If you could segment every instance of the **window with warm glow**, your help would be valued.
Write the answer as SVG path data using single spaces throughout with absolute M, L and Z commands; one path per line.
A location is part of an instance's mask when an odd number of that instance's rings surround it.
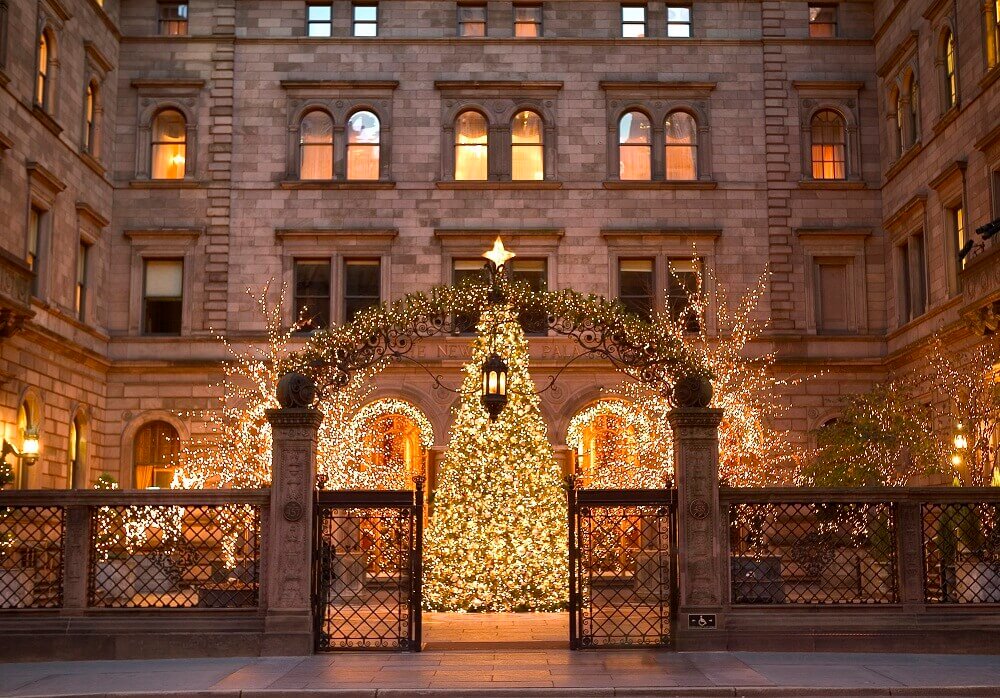
M 596 414 L 581 429 L 581 455 L 578 472 L 582 479 L 581 486 L 585 488 L 618 487 L 630 480 L 630 473 L 639 468 L 637 440 L 634 427 L 628 424 L 622 416 L 615 414 Z
M 347 180 L 378 180 L 380 173 L 380 122 L 376 115 L 368 111 L 356 112 L 347 122 Z
M 29 431 L 37 429 L 37 425 L 34 416 L 34 411 L 31 404 L 26 400 L 19 405 L 17 415 L 17 433 L 20 438 L 19 450 L 23 451 L 27 434 Z M 14 466 L 17 471 L 14 484 L 19 489 L 26 489 L 29 485 L 29 467 L 20 459 L 14 459 L 15 463 Z
M 186 122 L 184 117 L 178 110 L 168 109 L 157 114 L 152 124 L 151 158 L 152 165 L 151 173 L 152 179 L 183 179 L 186 172 Z
M 966 231 L 966 226 L 964 210 L 961 203 L 948 211 L 953 239 L 955 240 L 956 250 L 959 251 L 964 247 L 968 239 Z M 960 270 L 965 268 L 968 257 L 958 260 L 958 267 Z
M 294 297 L 295 321 L 300 323 L 300 330 L 307 331 L 329 327 L 330 312 L 331 264 L 329 259 L 295 259 L 294 264 Z
M 695 120 L 690 114 L 680 111 L 674 111 L 667 116 L 665 122 L 665 175 L 667 180 L 694 180 L 698 179 L 697 162 L 697 126 Z
M 455 133 L 455 180 L 486 180 L 488 175 L 488 128 L 486 118 L 477 111 L 467 111 L 460 114 L 456 120 Z
M 986 56 L 987 67 L 991 69 L 1000 63 L 1000 0 L 993 0 L 982 5 L 984 24 L 984 49 Z
M 83 149 L 92 155 L 96 154 L 95 132 L 96 128 L 95 118 L 96 100 L 97 97 L 95 84 L 91 83 L 87 87 L 85 98 L 85 118 L 83 138 Z
M 44 31 L 39 37 L 37 52 L 38 71 L 37 75 L 35 95 L 35 103 L 44 108 L 48 107 L 48 78 L 50 66 L 50 52 L 49 39 Z
M 650 120 L 644 113 L 633 111 L 623 115 L 619 122 L 619 149 L 620 171 L 619 175 L 621 180 L 651 180 L 652 133 Z
M 809 5 L 809 36 L 815 38 L 829 38 L 836 37 L 837 33 L 837 9 L 836 5 Z
M 84 487 L 87 479 L 86 466 L 87 438 L 86 434 L 87 426 L 78 414 L 70 423 L 70 431 L 68 443 L 68 449 L 69 471 L 67 481 L 67 488 Z
M 516 37 L 538 37 L 542 36 L 542 5 L 514 5 L 514 33 Z
M 149 335 L 180 335 L 182 326 L 183 302 L 183 262 L 179 259 L 148 259 L 144 261 L 143 310 L 143 333 Z
M 622 5 L 621 10 L 621 36 L 624 38 L 641 38 L 646 36 L 646 5 Z
M 512 180 L 544 180 L 544 171 L 543 124 L 541 117 L 537 113 L 529 111 L 523 111 L 515 115 L 511 128 L 512 146 Z
M 357 4 L 353 6 L 353 14 L 352 35 L 356 37 L 373 37 L 377 36 L 377 20 L 378 6 L 374 4 Z
M 486 5 L 458 5 L 458 33 L 460 37 L 482 37 L 486 36 L 486 16 L 487 10 Z
M 158 26 L 160 35 L 177 36 L 187 35 L 188 31 L 188 3 L 184 2 L 159 2 L 159 9 Z
M 38 295 L 39 289 L 40 259 L 42 228 L 46 212 L 32 205 L 29 210 L 28 226 L 27 230 L 28 234 L 26 256 L 25 260 L 29 268 L 33 272 L 32 283 L 32 295 Z
M 379 259 L 349 259 L 345 261 L 344 274 L 344 320 L 348 322 L 354 319 L 358 313 L 381 302 L 381 267 Z
M 412 477 L 424 471 L 424 450 L 422 446 L 420 428 L 409 416 L 399 414 L 384 413 L 371 419 L 364 432 L 364 451 L 366 455 L 366 461 L 363 467 L 379 473 L 378 482 L 400 489 L 412 488 Z
M 811 119 L 811 141 L 812 175 L 814 179 L 823 179 L 834 180 L 846 178 L 845 156 L 846 146 L 846 131 L 843 118 L 836 112 L 832 110 L 823 110 L 816 113 Z
M 79 245 L 77 263 L 75 293 L 75 311 L 78 319 L 84 320 L 87 309 L 87 281 L 89 261 L 90 245 L 81 240 Z
M 619 261 L 618 278 L 618 294 L 620 302 L 629 310 L 647 321 L 651 320 L 654 307 L 655 293 L 654 260 L 650 259 L 623 259 Z
M 943 42 L 944 58 L 942 66 L 944 71 L 944 81 L 945 98 L 944 102 L 945 110 L 949 109 L 957 104 L 957 79 L 956 64 L 955 43 L 954 34 L 948 29 Z
M 179 435 L 174 427 L 165 421 L 154 421 L 145 425 L 136 433 L 133 444 L 134 488 L 139 489 L 155 488 L 169 489 L 172 482 L 180 445 Z
M 300 125 L 299 177 L 303 180 L 329 180 L 333 178 L 334 145 L 333 120 L 328 114 L 322 111 L 311 111 L 302 118 Z

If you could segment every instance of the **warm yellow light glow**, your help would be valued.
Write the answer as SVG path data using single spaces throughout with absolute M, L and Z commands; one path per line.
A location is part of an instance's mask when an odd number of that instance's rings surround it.
M 503 266 L 508 261 L 516 256 L 516 254 L 505 249 L 501 239 L 498 235 L 494 242 L 493 248 L 482 255 L 483 257 L 488 259 L 494 263 L 497 267 Z
M 968 442 L 966 437 L 962 434 L 957 434 L 954 438 L 954 445 L 956 449 L 966 449 L 968 446 Z
M 963 460 L 960 454 L 955 453 L 951 457 L 951 461 L 952 465 L 956 466 L 956 467 L 961 465 Z
M 40 452 L 40 444 L 37 434 L 26 433 L 24 437 L 21 450 L 21 456 L 28 458 L 37 458 Z

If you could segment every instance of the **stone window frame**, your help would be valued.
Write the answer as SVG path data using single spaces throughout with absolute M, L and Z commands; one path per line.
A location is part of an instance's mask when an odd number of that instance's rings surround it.
M 799 109 L 800 131 L 800 186 L 834 188 L 847 185 L 857 185 L 863 181 L 863 162 L 861 154 L 860 121 L 860 93 L 864 86 L 864 82 L 848 81 L 793 81 L 792 85 L 796 92 Z M 813 177 L 812 166 L 812 120 L 821 111 L 833 111 L 843 119 L 845 132 L 845 176 L 841 179 L 818 179 Z
M 60 193 L 66 189 L 66 185 L 49 170 L 37 162 L 29 161 L 26 166 L 28 177 L 28 194 L 24 211 L 25 231 L 33 208 L 42 211 L 45 215 L 39 234 L 38 248 L 39 256 L 39 267 L 35 272 L 34 297 L 40 299 L 48 299 L 51 290 L 50 285 L 54 244 L 56 230 L 57 200 Z M 28 240 L 25 234 L 24 243 L 25 247 L 21 259 L 27 258 Z
M 883 221 L 883 227 L 888 233 L 888 246 L 891 257 L 887 262 L 887 267 L 891 272 L 890 277 L 893 281 L 891 291 L 894 301 L 892 307 L 894 327 L 898 329 L 919 321 L 926 317 L 931 307 L 928 253 L 928 233 L 929 227 L 926 212 L 926 194 L 921 193 L 914 196 Z M 911 318 L 903 318 L 902 288 L 901 284 L 904 277 L 899 251 L 902 245 L 918 235 L 923 236 L 923 265 L 922 269 L 923 287 L 922 291 L 924 302 L 923 312 Z M 911 281 L 912 292 L 912 266 L 906 275 Z M 905 263 L 910 267 L 912 260 L 908 258 Z
M 453 264 L 455 260 L 468 259 L 480 259 L 483 253 L 491 247 L 496 237 L 501 237 L 506 247 L 516 252 L 517 256 L 529 260 L 546 260 L 546 289 L 553 290 L 559 288 L 559 250 L 566 231 L 561 228 L 487 228 L 455 227 L 451 228 L 437 228 L 432 232 L 440 247 L 441 261 L 440 284 L 451 285 L 453 281 Z
M 185 228 L 152 228 L 124 230 L 123 234 L 129 243 L 129 297 L 127 330 L 130 336 L 148 341 L 172 341 L 179 337 L 190 336 L 193 330 L 201 327 L 201 318 L 204 312 L 201 302 L 195 299 L 196 291 L 205 283 L 199 265 L 198 242 L 204 232 L 203 228 Z M 182 259 L 182 297 L 181 330 L 179 335 L 147 335 L 143 333 L 143 302 L 145 261 L 158 259 Z
M 717 184 L 713 170 L 710 104 L 710 96 L 717 83 L 683 82 L 626 82 L 601 80 L 600 86 L 606 95 L 607 163 L 605 188 L 614 189 L 677 188 L 715 188 Z M 698 180 L 669 180 L 665 178 L 665 121 L 667 116 L 676 111 L 685 111 L 694 118 L 697 126 L 697 163 Z M 620 180 L 619 121 L 629 111 L 640 111 L 650 119 L 653 132 L 651 147 L 652 159 L 650 180 Z
M 205 84 L 203 80 L 165 79 L 133 80 L 131 86 L 136 89 L 138 102 L 137 115 L 135 167 L 135 178 L 133 183 L 151 184 L 159 188 L 187 188 L 198 182 L 200 145 L 198 116 L 202 93 Z M 152 136 L 152 124 L 157 115 L 166 110 L 177 110 L 185 120 L 185 168 L 184 177 L 180 179 L 155 179 L 151 178 Z
M 487 0 L 459 0 L 455 4 L 455 37 L 463 39 L 481 39 L 490 37 L 490 13 Z M 462 25 L 466 23 L 461 19 L 461 12 L 462 8 L 481 8 L 483 11 L 483 30 L 484 32 L 482 36 L 469 35 L 467 36 L 462 33 Z
M 504 81 L 435 81 L 435 87 L 441 95 L 441 178 L 438 183 L 438 188 L 493 188 L 499 186 L 514 188 L 547 188 L 559 186 L 557 161 L 558 145 L 557 113 L 558 95 L 562 88 L 563 82 Z M 455 124 L 459 115 L 467 111 L 477 111 L 486 119 L 488 132 L 487 159 L 487 178 L 483 180 L 455 180 Z M 512 180 L 512 121 L 520 111 L 532 111 L 539 115 L 543 123 L 543 140 L 544 176 L 542 180 Z
M 177 431 L 180 446 L 190 439 L 190 431 L 187 425 L 174 414 L 168 410 L 149 410 L 141 412 L 138 416 L 134 416 L 129 412 L 124 412 L 123 419 L 126 423 L 125 428 L 121 431 L 120 452 L 125 457 L 121 458 L 121 469 L 118 474 L 121 489 L 135 489 L 135 474 L 134 451 L 136 437 L 142 428 L 154 422 L 162 421 L 171 425 Z
M 297 227 L 275 229 L 275 238 L 281 250 L 281 278 L 283 286 L 291 290 L 282 310 L 282 322 L 290 328 L 297 320 L 294 299 L 294 268 L 296 259 L 309 259 L 313 260 L 330 259 L 330 325 L 343 323 L 345 319 L 344 294 L 345 261 L 349 259 L 378 259 L 380 263 L 380 299 L 385 302 L 391 299 L 392 287 L 391 261 L 394 243 L 399 231 L 394 228 L 318 228 Z
M 99 314 L 96 309 L 96 303 L 99 298 L 95 291 L 100 288 L 103 281 L 102 275 L 103 271 L 97 260 L 102 245 L 103 235 L 103 230 L 110 225 L 110 221 L 88 204 L 78 200 L 76 206 L 77 216 L 78 244 L 74 256 L 74 288 L 76 279 L 76 270 L 78 266 L 79 244 L 85 244 L 89 246 L 91 255 L 90 262 L 85 270 L 85 285 L 91 291 L 89 302 L 85 303 L 82 316 L 72 315 L 83 325 L 93 327 L 98 325 Z
M 943 120 L 953 111 L 957 112 L 961 107 L 961 83 L 958 35 L 953 17 L 949 16 L 942 19 L 934 31 L 936 36 L 934 58 L 935 72 L 937 76 L 939 103 L 939 121 Z M 954 80 L 955 84 L 954 95 L 954 103 L 949 105 L 948 100 L 950 89 L 947 71 L 947 39 L 950 36 L 954 45 Z
M 867 279 L 867 241 L 872 238 L 872 230 L 868 228 L 850 227 L 836 228 L 825 227 L 821 228 L 801 228 L 794 230 L 802 252 L 805 275 L 806 304 L 805 309 L 806 333 L 817 336 L 851 336 L 867 334 L 871 329 L 869 321 Z M 845 265 L 847 269 L 847 332 L 823 331 L 820 327 L 819 266 L 825 263 Z
M 70 418 L 67 423 L 68 427 L 66 455 L 67 474 L 66 481 L 67 489 L 83 489 L 87 488 L 90 437 L 92 432 L 92 412 L 88 405 L 78 402 L 70 411 Z M 74 463 L 69 457 L 73 450 L 72 437 L 75 430 L 77 434 L 76 458 Z
M 81 116 L 80 153 L 92 168 L 96 164 L 102 174 L 104 169 L 100 164 L 102 159 L 103 132 L 105 108 L 105 86 L 108 82 L 108 75 L 114 70 L 114 66 L 100 51 L 93 42 L 84 41 L 85 57 L 83 91 L 83 108 Z M 89 145 L 85 146 L 87 125 L 86 120 L 86 93 L 89 86 L 95 86 L 93 137 Z
M 654 260 L 654 314 L 666 312 L 667 295 L 669 288 L 669 261 L 673 259 L 697 259 L 701 264 L 703 291 L 706 301 L 704 331 L 710 336 L 716 336 L 719 331 L 717 304 L 716 268 L 719 254 L 718 243 L 722 233 L 721 228 L 692 228 L 656 227 L 652 228 L 602 228 L 600 233 L 606 244 L 609 257 L 608 298 L 617 298 L 619 293 L 618 269 L 621 260 L 650 259 Z
M 287 108 L 286 167 L 280 183 L 282 187 L 297 189 L 354 188 L 391 188 L 395 185 L 392 176 L 392 146 L 393 92 L 398 86 L 398 81 L 370 81 L 282 80 L 281 85 L 286 94 Z M 332 119 L 334 147 L 333 178 L 329 180 L 302 180 L 299 173 L 300 159 L 300 128 L 302 119 L 311 111 L 323 111 Z M 346 179 L 347 157 L 347 139 L 346 126 L 349 118 L 359 111 L 371 111 L 380 121 L 379 162 L 379 180 Z
M 19 412 L 25 407 L 26 426 L 33 427 L 39 441 L 39 452 L 37 461 L 31 466 L 27 466 L 22 460 L 18 459 L 16 467 L 18 473 L 17 478 L 13 484 L 24 489 L 37 488 L 39 479 L 44 475 L 41 466 L 45 459 L 46 444 L 45 433 L 45 422 L 46 404 L 39 389 L 34 386 L 25 385 L 18 396 L 15 409 L 14 430 L 19 448 L 23 445 L 24 431 L 19 428 Z
M 951 211 L 960 206 L 964 213 L 965 233 L 968 238 L 971 234 L 966 186 L 966 178 L 967 160 L 958 159 L 951 162 L 929 182 L 930 189 L 935 190 L 940 206 L 941 233 L 943 237 L 942 244 L 934 244 L 932 248 L 943 251 L 945 262 L 946 285 L 949 299 L 960 294 L 958 247 L 951 220 Z
M 34 71 L 31 83 L 31 103 L 36 114 L 40 111 L 51 120 L 56 120 L 60 112 L 61 101 L 58 87 L 60 79 L 61 33 L 64 28 L 64 24 L 72 16 L 59 0 L 40 0 L 37 5 L 38 9 L 34 39 L 33 60 Z M 43 103 L 37 101 L 37 77 L 40 71 L 38 44 L 39 38 L 44 35 L 48 40 L 48 69 L 46 75 L 46 87 Z
M 996 70 L 1000 70 L 1000 17 L 996 16 L 996 4 L 987 0 L 980 3 L 981 20 L 980 24 L 983 43 L 983 57 L 984 75 L 990 75 Z
M 919 93 L 919 77 L 917 57 L 914 55 L 905 65 L 895 72 L 894 77 L 887 82 L 885 91 L 886 99 L 885 110 L 887 125 L 888 141 L 890 148 L 890 162 L 902 161 L 911 151 L 919 152 L 921 145 L 921 129 Z M 915 87 L 917 91 L 917 119 L 911 119 L 912 107 L 911 103 Z M 907 111 L 900 121 L 897 111 L 901 108 Z

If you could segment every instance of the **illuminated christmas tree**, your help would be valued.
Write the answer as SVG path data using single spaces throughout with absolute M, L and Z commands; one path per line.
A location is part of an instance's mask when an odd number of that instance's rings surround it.
M 464 611 L 552 611 L 566 606 L 567 545 L 565 536 L 566 504 L 560 469 L 554 458 L 540 410 L 540 401 L 528 372 L 528 343 L 513 311 L 497 307 L 483 312 L 470 362 L 465 366 L 461 404 L 456 410 L 448 451 L 440 469 L 431 518 L 425 541 L 424 600 L 429 610 Z M 493 422 L 480 402 L 483 364 L 494 351 L 510 366 L 507 382 L 508 403 Z

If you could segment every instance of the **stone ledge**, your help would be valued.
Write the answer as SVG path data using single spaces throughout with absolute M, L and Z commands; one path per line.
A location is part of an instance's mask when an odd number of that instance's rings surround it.
M 709 180 L 703 181 L 699 180 L 685 181 L 665 181 L 657 180 L 653 181 L 641 180 L 631 181 L 609 180 L 603 182 L 603 188 L 611 190 L 715 190 L 718 186 L 718 182 Z
M 436 182 L 435 186 L 439 189 L 446 190 L 556 190 L 562 188 L 562 183 L 557 181 L 546 181 L 542 180 L 530 181 L 457 181 L 450 180 Z

